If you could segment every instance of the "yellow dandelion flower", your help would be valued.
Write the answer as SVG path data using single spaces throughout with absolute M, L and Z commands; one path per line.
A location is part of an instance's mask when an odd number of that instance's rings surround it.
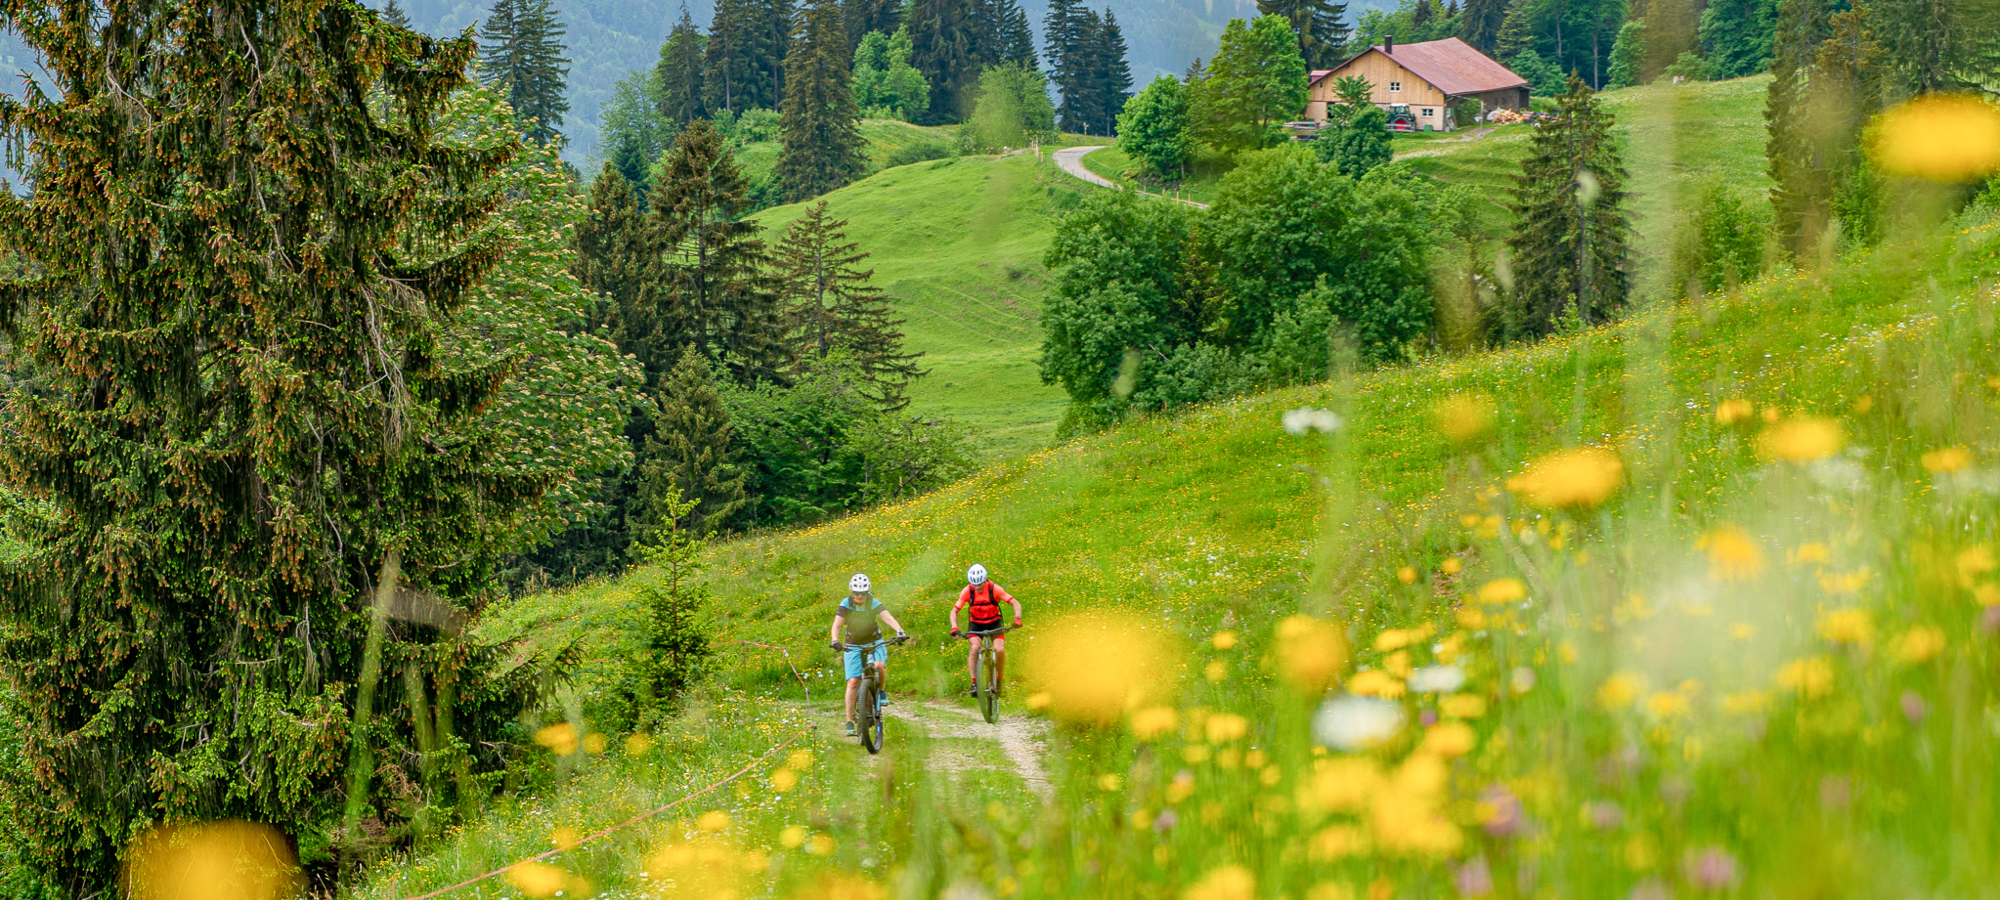
M 1417 578 L 1417 573 L 1414 567 L 1408 566 L 1403 566 L 1398 569 L 1397 574 L 1398 581 L 1405 585 L 1413 584 Z
M 1817 632 L 1823 638 L 1834 643 L 1863 645 L 1871 642 L 1873 633 L 1872 621 L 1867 610 L 1856 608 L 1844 608 L 1821 613 L 1817 625 Z
M 1211 646 L 1218 651 L 1228 651 L 1238 644 L 1238 634 L 1232 630 L 1222 630 L 1213 635 L 1211 639 Z
M 1381 771 L 1373 760 L 1365 757 L 1332 757 L 1319 760 L 1309 783 L 1302 786 L 1299 792 L 1299 802 L 1302 807 L 1330 812 L 1354 812 L 1363 809 L 1385 780 Z
M 1309 858 L 1317 862 L 1328 862 L 1365 855 L 1371 849 L 1367 832 L 1358 826 L 1347 824 L 1333 824 L 1314 834 L 1307 843 L 1307 853 Z
M 1762 712 L 1768 704 L 1768 697 L 1761 691 L 1752 690 L 1725 695 L 1720 703 L 1724 712 L 1731 714 L 1750 714 Z
M 1973 591 L 1975 601 L 1982 606 L 1990 607 L 1991 606 L 2000 605 L 2000 585 L 1984 584 L 1976 587 Z
M 1472 728 L 1460 722 L 1452 721 L 1444 721 L 1428 729 L 1420 745 L 1421 750 L 1446 758 L 1462 756 L 1471 751 L 1476 744 L 1476 736 Z
M 811 751 L 804 749 L 798 749 L 789 754 L 787 758 L 786 766 L 796 771 L 804 771 L 810 768 L 814 761 L 814 756 Z
M 198 897 L 225 900 L 279 900 L 297 895 L 302 887 L 297 864 L 282 835 L 269 826 L 241 821 L 157 825 L 141 833 L 128 848 L 125 875 L 131 900 L 175 900 Z
M 1645 679 L 1637 673 L 1626 671 L 1613 674 L 1596 691 L 1596 699 L 1599 705 L 1608 711 L 1618 711 L 1630 706 L 1645 689 Z
M 626 754 L 633 757 L 643 757 L 650 753 L 656 743 L 652 737 L 643 733 L 636 733 L 626 737 L 623 742 Z
M 1460 394 L 1447 399 L 1433 408 L 1433 419 L 1438 431 L 1455 443 L 1469 443 L 1487 434 L 1495 423 L 1496 413 L 1492 399 L 1483 395 L 1473 394 Z
M 559 827 L 552 831 L 550 841 L 555 848 L 565 850 L 577 844 L 580 838 L 579 834 L 575 828 L 569 827 Z
M 537 731 L 534 736 L 536 743 L 548 748 L 558 756 L 567 756 L 576 752 L 579 744 L 579 736 L 576 728 L 568 723 L 564 722 L 545 727 Z
M 1809 657 L 1785 663 L 1774 673 L 1773 682 L 1777 686 L 1797 693 L 1808 698 L 1822 697 L 1831 692 L 1834 677 L 1834 673 L 1830 662 L 1824 657 Z
M 1408 650 L 1400 650 L 1387 656 L 1383 661 L 1383 669 L 1399 679 L 1408 679 L 1412 671 L 1411 657 Z
M 1456 621 L 1460 627 L 1470 630 L 1477 631 L 1485 628 L 1487 623 L 1485 613 L 1478 608 L 1469 606 L 1460 609 L 1456 615 Z
M 1204 677 L 1211 682 L 1219 682 L 1227 678 L 1227 665 L 1221 660 L 1212 660 L 1204 666 Z
M 602 733 L 592 732 L 583 738 L 581 744 L 586 753 L 593 755 L 602 754 L 608 747 L 608 737 Z
M 1972 458 L 1970 451 L 1961 446 L 1955 446 L 1924 453 L 1921 457 L 1921 463 L 1925 469 L 1933 473 L 1947 473 L 1960 471 L 1970 465 Z
M 558 867 L 534 861 L 525 861 L 506 869 L 506 878 L 514 887 L 529 897 L 540 898 L 552 897 L 570 886 L 571 879 L 569 873 Z
M 865 879 L 849 875 L 832 875 L 814 887 L 795 895 L 795 900 L 887 900 L 889 893 L 886 887 Z
M 1938 656 L 1945 648 L 1946 638 L 1942 629 L 1932 626 L 1916 626 L 1898 636 L 1890 644 L 1891 653 L 1897 661 L 1907 665 L 1921 664 Z
M 1305 896 L 1305 900 L 1356 900 L 1355 890 L 1348 884 L 1337 882 L 1323 882 L 1308 889 Z
M 1740 399 L 1731 399 L 1717 405 L 1714 412 L 1715 421 L 1719 424 L 1728 425 L 1750 418 L 1754 410 L 1753 405 L 1748 400 Z
M 1798 417 L 1772 425 L 1760 435 L 1757 442 L 1757 454 L 1767 461 L 1782 461 L 1807 462 L 1828 457 L 1839 451 L 1844 443 L 1843 429 L 1839 423 L 1832 420 L 1812 417 Z
M 1172 707 L 1156 706 L 1139 710 L 1132 715 L 1130 722 L 1131 728 L 1135 736 L 1141 741 L 1153 741 L 1172 733 L 1179 725 L 1179 715 Z
M 1649 716 L 1658 719 L 1669 719 L 1687 715 L 1690 711 L 1690 704 L 1688 698 L 1682 694 L 1669 692 L 1657 692 L 1647 697 L 1646 710 Z
M 1255 900 L 1256 882 L 1253 873 L 1244 866 L 1231 864 L 1212 869 L 1181 893 L 1181 900 Z
M 1348 653 L 1346 640 L 1340 627 L 1323 619 L 1300 615 L 1289 617 L 1280 622 L 1276 630 L 1275 655 L 1281 673 L 1300 692 L 1317 695 L 1332 683 L 1347 663 Z
M 1233 714 L 1216 714 L 1208 717 L 1203 724 L 1205 736 L 1210 744 L 1221 744 L 1244 738 L 1248 732 L 1249 722 L 1245 717 Z
M 1850 595 L 1858 593 L 1872 578 L 1872 571 L 1864 567 L 1851 572 L 1845 573 L 1829 573 L 1820 575 L 1817 580 L 1823 591 L 1834 595 Z
M 1444 574 L 1449 575 L 1458 573 L 1462 567 L 1462 561 L 1456 557 L 1449 557 L 1441 562 L 1440 569 Z
M 805 849 L 809 854 L 817 856 L 829 856 L 834 852 L 837 846 L 835 839 L 830 836 L 822 834 L 812 836 L 806 843 Z
M 1053 703 L 1053 695 L 1045 691 L 1030 693 L 1025 702 L 1027 707 L 1031 710 L 1037 711 L 1045 709 Z
M 732 820 L 727 812 L 719 810 L 712 810 L 702 814 L 697 818 L 696 825 L 697 829 L 704 832 L 718 832 L 728 828 Z
M 1521 475 L 1508 479 L 1506 487 L 1532 506 L 1547 508 L 1589 507 L 1601 503 L 1617 490 L 1624 478 L 1624 467 L 1616 455 L 1609 450 L 1587 447 L 1548 454 L 1538 459 Z
M 772 773 L 770 780 L 772 788 L 779 793 L 787 793 L 799 783 L 799 775 L 789 768 L 779 768 Z
M 786 826 L 780 833 L 779 842 L 785 849 L 795 849 L 803 845 L 806 839 L 807 833 L 805 826 L 795 824 Z
M 1737 526 L 1727 526 L 1707 533 L 1698 543 L 1698 548 L 1707 550 L 1710 578 L 1726 582 L 1744 581 L 1755 577 L 1764 572 L 1765 562 L 1762 550 L 1748 532 Z
M 2000 108 L 1973 95 L 1930 94 L 1911 99 L 1878 115 L 1871 127 L 1870 154 L 1884 172 L 1942 182 L 1975 182 L 2000 170 Z
M 1388 629 L 1377 636 L 1373 643 L 1374 649 L 1385 652 L 1395 650 L 1409 645 L 1412 641 L 1410 633 L 1400 629 Z
M 1460 719 L 1476 719 L 1482 717 L 1486 711 L 1487 703 L 1483 697 L 1471 694 L 1457 694 L 1444 698 L 1439 704 L 1439 712 L 1446 717 Z
M 1139 706 L 1166 681 L 1171 654 L 1156 631 L 1149 630 L 1136 617 L 1120 613 L 1097 612 L 1063 617 L 1039 632 L 1032 642 L 1024 642 L 1028 678 L 1049 698 L 1048 708 L 1056 717 L 1082 724 L 1112 724 L 1128 710 Z
M 1954 560 L 1960 586 L 1967 589 L 1973 588 L 1977 579 L 1995 570 L 1996 562 L 1992 549 L 1985 545 L 1975 545 L 1966 548 L 1958 553 Z
M 1480 602 L 1491 605 L 1497 605 L 1517 602 L 1527 597 L 1527 589 L 1525 583 L 1519 578 L 1500 578 L 1482 585 L 1477 595 Z
M 1346 686 L 1349 691 L 1354 694 L 1394 699 L 1404 695 L 1405 689 L 1403 682 L 1380 670 L 1368 670 L 1357 673 L 1348 680 Z
M 1098 789 L 1108 792 L 1115 792 L 1121 790 L 1123 783 L 1123 776 L 1113 773 L 1107 773 L 1099 776 L 1096 781 Z
M 1823 564 L 1829 561 L 1830 557 L 1829 551 L 1825 544 L 1817 542 L 1807 542 L 1787 551 L 1787 563 L 1796 566 L 1811 564 Z

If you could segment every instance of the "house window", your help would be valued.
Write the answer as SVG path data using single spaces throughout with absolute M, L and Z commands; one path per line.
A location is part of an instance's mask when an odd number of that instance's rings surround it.
M 1402 88 L 1402 83 L 1399 81 L 1390 81 L 1389 84 L 1388 90 L 1392 92 L 1400 92 Z
M 1422 108 L 1421 113 L 1422 117 L 1429 118 L 1435 117 L 1435 108 Z

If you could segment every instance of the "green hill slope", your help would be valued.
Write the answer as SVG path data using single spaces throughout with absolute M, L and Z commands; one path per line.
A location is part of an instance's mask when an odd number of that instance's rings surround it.
M 1852 796 L 1847 828 L 1898 863 L 1877 878 L 1885 888 L 1962 884 L 1938 827 L 1990 827 L 1993 811 L 1952 813 L 1955 766 L 1886 768 L 1823 743 L 1942 691 L 1951 671 L 1986 671 L 1983 644 L 1950 651 L 1961 668 L 1899 669 L 1883 660 L 1932 658 L 1905 622 L 1947 622 L 1943 647 L 1959 647 L 1971 590 L 1995 567 L 1976 548 L 1996 532 L 1989 486 L 1936 449 L 1957 445 L 1984 466 L 2000 441 L 1992 276 L 2000 273 L 2000 227 L 1976 217 L 1958 231 L 1906 240 L 1815 278 L 1785 274 L 1708 305 L 1653 309 L 1616 326 L 1527 347 L 1226 402 L 1007 461 L 940 493 L 809 530 L 739 539 L 714 550 L 716 638 L 783 648 L 822 698 L 839 680 L 822 645 L 831 604 L 850 571 L 865 571 L 919 641 L 896 655 L 897 684 L 921 696 L 950 692 L 964 646 L 942 638 L 944 613 L 969 561 L 985 562 L 1042 626 L 1070 611 L 1118 611 L 1163 634 L 1184 662 L 1160 693 L 1197 724 L 1216 707 L 1250 713 L 1251 740 L 1275 756 L 1263 783 L 1313 785 L 1301 718 L 1258 663 L 1274 622 L 1301 609 L 1330 613 L 1358 643 L 1361 666 L 1403 673 L 1381 628 L 1422 626 L 1454 634 L 1481 710 L 1499 704 L 1464 739 L 1492 743 L 1452 775 L 1453 792 L 1502 791 L 1563 839 L 1525 849 L 1542 874 L 1578 895 L 1622 896 L 1662 863 L 1731 846 L 1728 879 L 1776 880 L 1803 871 L 1788 791 L 1834 778 L 1872 778 L 1884 793 Z M 1275 813 L 1250 861 L 1227 849 L 1242 826 L 1220 810 L 1256 807 L 1259 787 L 1222 771 L 1192 724 L 1181 764 L 1133 767 L 1129 740 L 1069 733 L 1053 763 L 1060 795 L 1081 820 L 1007 825 L 1048 875 L 1028 895 L 1114 892 L 1088 860 L 1128 853 L 1129 875 L 1167 888 L 1239 859 L 1294 890 L 1383 868 L 1298 862 L 1318 820 Z M 642 570 L 621 581 L 524 599 L 486 621 L 485 636 L 588 648 L 581 693 L 599 690 L 636 647 L 634 591 L 654 576 Z M 1625 462 L 1621 498 L 1597 512 L 1536 512 L 1500 488 L 1532 458 L 1580 443 L 1607 447 Z M 496 819 L 421 870 L 397 869 L 413 888 L 501 860 L 553 803 L 590 822 L 584 791 L 614 792 L 631 777 L 610 760 L 564 790 Z M 686 772 L 720 770 L 800 707 L 766 701 L 703 722 L 741 724 L 709 752 L 677 729 Z M 1181 803 L 1175 766 L 1194 769 L 1199 783 L 1170 836 L 1091 819 L 1089 800 L 1130 781 L 1134 810 Z M 1765 465 L 1773 437 L 1789 422 L 1824 422 L 1862 452 L 1806 468 Z M 784 658 L 732 646 L 723 675 L 731 708 L 796 689 Z M 1938 717 L 1934 739 L 1886 720 L 1866 726 L 1889 760 L 1917 742 L 1975 732 L 1992 684 L 1959 681 L 1961 713 Z M 1602 788 L 1598 757 L 1628 739 L 1645 784 L 1676 783 L 1702 827 L 1683 826 L 1643 788 Z M 1633 836 L 1618 868 L 1574 848 L 1599 840 L 1577 803 L 1618 800 Z M 993 851 L 934 824 L 876 845 L 902 861 Z M 1456 446 L 1440 435 L 1433 411 L 1451 397 L 1492 403 L 1493 427 L 1481 443 Z M 1287 434 L 1279 420 L 1300 406 L 1332 408 L 1346 419 L 1332 436 Z M 1441 889 L 1450 871 L 1407 853 L 1382 864 L 1402 883 Z M 1482 588 L 1525 577 L 1543 606 L 1481 608 Z M 1769 742 L 1742 736 L 1743 697 L 1780 706 Z M 1853 615 L 1876 616 L 1887 655 L 1810 655 L 1866 638 Z M 1929 589 L 1908 548 L 1957 561 L 1956 587 Z M 1793 685 L 1805 703 L 1836 677 L 1853 692 L 1852 710 L 1784 700 Z M 1724 422 L 1718 404 L 1740 398 L 1771 417 Z M 1474 849 L 1509 839 L 1462 812 Z M 1204 649 L 1218 627 L 1253 644 L 1235 654 Z M 1101 660 L 1043 661 L 1041 675 L 1087 672 Z M 609 883 L 633 877 L 601 853 L 592 857 Z M 1988 766 L 1991 752 L 1957 744 L 1965 766 Z M 1881 585 L 1858 601 L 1841 597 L 1847 583 Z M 1755 789 L 1731 787 L 1744 766 L 1761 774 Z M 838 789 L 814 802 L 878 802 Z M 739 791 L 743 816 L 774 808 Z M 1630 707 L 1649 684 L 1681 687 Z M 1019 667 L 1034 672 L 1032 624 Z
M 823 197 L 833 214 L 849 220 L 848 236 L 871 254 L 875 284 L 887 290 L 898 313 L 907 318 L 907 346 L 924 352 L 931 374 L 916 384 L 911 394 L 918 411 L 949 413 L 973 425 L 977 438 L 997 453 L 1014 454 L 1047 444 L 1067 401 L 1059 389 L 1041 384 L 1037 364 L 1041 336 L 1038 317 L 1048 277 L 1041 264 L 1057 218 L 1088 187 L 1061 174 L 1050 162 L 1022 154 L 997 160 L 973 157 L 943 159 L 892 168 Z M 797 205 L 766 210 L 754 218 L 776 234 L 803 210 Z

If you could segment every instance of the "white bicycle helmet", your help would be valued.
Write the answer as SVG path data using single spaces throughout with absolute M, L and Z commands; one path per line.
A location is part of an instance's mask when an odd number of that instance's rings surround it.
M 974 563 L 967 571 L 967 577 L 969 584 L 976 586 L 986 582 L 988 575 L 986 568 L 981 564 Z
M 869 578 L 866 574 L 858 573 L 851 577 L 849 584 L 850 591 L 856 593 L 867 593 L 873 588 Z

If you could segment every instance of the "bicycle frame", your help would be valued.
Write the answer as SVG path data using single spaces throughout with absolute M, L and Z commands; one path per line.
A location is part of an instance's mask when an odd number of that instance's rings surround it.
M 885 736 L 885 730 L 880 706 L 883 696 L 881 677 L 875 664 L 869 660 L 869 656 L 877 647 L 886 647 L 889 642 L 885 637 L 863 644 L 842 643 L 846 651 L 859 651 L 862 655 L 863 663 L 860 690 L 855 709 L 855 724 L 862 744 L 871 754 L 880 752 Z
M 1013 630 L 1014 626 L 1006 626 L 997 630 L 978 633 L 967 632 L 962 636 L 969 641 L 975 638 L 983 638 L 973 664 L 973 678 L 976 696 L 984 718 L 990 723 L 998 723 L 998 692 L 993 673 L 997 671 L 996 649 L 993 639 Z

